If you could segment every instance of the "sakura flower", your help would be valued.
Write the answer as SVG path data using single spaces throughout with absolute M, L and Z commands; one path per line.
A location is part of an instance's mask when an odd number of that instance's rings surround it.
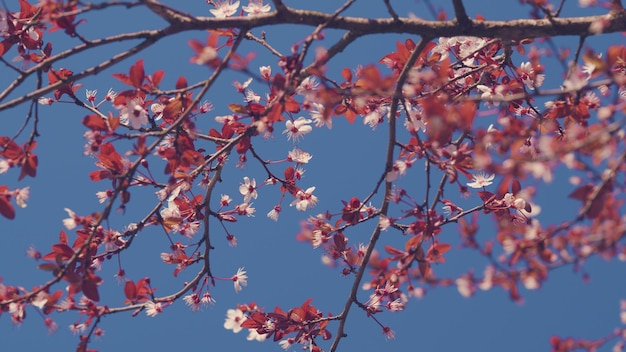
M 27 206 L 26 202 L 28 201 L 30 192 L 29 187 L 27 187 L 20 189 L 16 190 L 16 202 L 19 207 L 24 208 Z
M 242 269 L 244 268 L 239 268 L 236 274 L 232 277 L 232 281 L 234 282 L 234 288 L 236 292 L 240 292 L 242 290 L 242 286 L 247 286 L 247 279 L 248 277 L 245 270 Z
M 273 207 L 271 211 L 267 213 L 267 217 L 275 221 L 277 221 L 279 216 L 280 210 L 281 212 L 281 207 L 278 205 L 277 205 Z
M 399 175 L 403 175 L 406 173 L 406 169 L 411 166 L 411 162 L 409 161 L 406 162 L 401 160 L 398 160 L 394 162 L 394 163 L 391 171 L 387 173 L 386 177 L 386 181 L 389 182 L 396 180 Z
M 222 194 L 221 197 L 220 202 L 220 206 L 224 207 L 229 205 L 230 204 L 232 200 L 230 196 Z
M 271 66 L 260 66 L 259 69 L 262 79 L 269 80 L 271 76 Z M 245 12 L 245 8 L 244 6 L 244 10 Z M 269 8 L 269 5 L 268 6 Z
M 306 134 L 310 133 L 312 131 L 312 127 L 308 125 L 312 122 L 312 121 L 301 116 L 294 121 L 288 120 L 286 122 L 286 128 L 283 132 L 283 134 L 287 134 L 288 140 L 292 140 L 296 142 Z
M 300 95 L 305 95 L 309 92 L 317 90 L 319 84 L 313 76 L 308 76 L 307 78 L 303 79 L 299 86 L 296 89 L 296 93 Z
M 477 85 L 476 88 L 482 92 L 481 99 L 487 100 L 488 106 L 499 106 L 500 102 L 504 97 L 503 94 L 505 87 L 504 85 L 498 85 L 493 88 L 488 87 L 484 85 Z
M 4 159 L 0 158 L 0 174 L 5 173 L 10 167 L 9 163 Z
M 289 206 L 294 206 L 295 204 L 297 210 L 301 211 L 305 211 L 310 208 L 314 207 L 318 201 L 317 197 L 312 194 L 316 187 L 310 187 L 305 191 L 299 190 L 296 195 L 296 199 Z
M 486 186 L 490 185 L 494 182 L 491 181 L 494 179 L 495 175 L 491 174 L 492 175 L 486 175 L 485 173 L 481 172 L 473 176 L 473 182 L 466 183 L 468 184 L 466 185 L 472 188 L 482 188 Z
M 293 161 L 299 164 L 307 164 L 312 157 L 310 154 L 297 148 L 292 149 L 288 154 L 287 160 L 289 161 Z
M 387 326 L 384 326 L 383 329 L 383 334 L 384 334 L 386 339 L 388 340 L 391 339 L 395 339 L 395 334 L 393 330 L 391 330 L 391 328 Z
M 241 310 L 237 309 L 228 309 L 227 312 L 227 316 L 224 324 L 224 328 L 228 330 L 233 330 L 233 333 L 239 333 L 242 329 L 241 325 L 247 318 Z
M 48 317 L 47 316 L 44 320 L 44 325 L 47 327 L 48 331 L 49 334 L 53 334 L 58 328 L 58 324 Z
M 519 72 L 520 78 L 527 88 L 534 91 L 536 87 L 540 87 L 543 83 L 545 76 L 544 74 L 536 74 L 533 67 L 531 62 L 525 62 L 520 65 L 518 72 Z
M 211 304 L 215 304 L 216 301 L 215 300 L 210 294 L 211 293 L 206 292 L 203 296 L 201 300 L 202 303 L 206 305 Z
M 292 338 L 289 338 L 279 341 L 279 346 L 285 350 L 289 350 L 294 343 L 296 341 Z
M 41 97 L 38 99 L 38 103 L 41 105 L 52 105 L 54 103 L 54 99 L 47 97 Z
M 106 191 L 102 191 L 96 192 L 96 197 L 98 198 L 98 202 L 101 204 L 105 202 L 108 199 L 112 197 L 113 193 L 113 191 L 107 189 Z
M 309 111 L 309 114 L 315 123 L 315 127 L 319 127 L 325 126 L 329 129 L 333 128 L 332 127 L 332 116 L 328 113 L 326 117 L 324 112 L 325 108 L 323 104 L 319 103 L 313 102 L 312 107 Z
M 255 208 L 251 207 L 250 204 L 246 203 L 242 203 L 242 204 L 237 205 L 234 210 L 240 215 L 245 215 L 249 217 L 252 217 L 255 212 Z
M 69 326 L 70 331 L 75 335 L 80 334 L 81 334 L 86 330 L 87 326 L 83 323 L 74 323 Z
M 201 113 L 203 114 L 213 110 L 213 104 L 210 102 L 205 100 L 200 106 L 199 108 Z
M 252 182 L 248 177 L 244 177 L 244 183 L 240 184 L 239 190 L 240 194 L 244 196 L 244 203 L 249 203 L 249 202 L 252 198 L 257 199 L 258 195 L 257 191 L 256 190 L 256 180 L 252 178 Z
M 245 338 L 249 341 L 251 341 L 255 340 L 261 342 L 265 341 L 266 337 L 267 339 L 267 334 L 260 334 L 255 330 L 257 329 L 248 329 L 249 333 L 247 337 Z
M 244 93 L 247 87 L 249 86 L 253 79 L 252 78 L 248 78 L 244 83 L 237 82 L 239 81 L 234 81 L 233 84 L 235 87 L 238 93 Z
M 372 129 L 375 129 L 378 125 L 384 121 L 384 116 L 386 116 L 387 112 L 385 107 L 378 107 L 378 108 L 370 112 L 364 116 L 363 122 L 364 126 L 365 124 L 369 125 Z
M 563 82 L 563 88 L 568 91 L 577 91 L 581 89 L 587 85 L 589 78 L 590 77 L 577 66 L 579 65 L 573 65 L 570 69 L 568 73 L 567 79 Z
M 142 106 L 144 102 L 139 99 L 126 99 L 126 105 L 119 105 L 115 106 L 120 112 L 120 121 L 124 123 L 129 123 L 135 129 L 139 129 L 143 125 L 148 123 L 148 115 L 146 109 Z
M 263 4 L 263 0 L 249 0 L 248 5 L 249 6 L 243 6 L 242 8 L 248 15 L 249 16 L 257 15 L 265 13 L 268 13 L 271 9 L 270 5 L 268 4 Z
M 64 210 L 68 213 L 69 217 L 63 220 L 63 225 L 69 230 L 73 230 L 77 225 L 77 221 L 76 223 L 77 218 L 75 214 L 71 209 L 65 208 Z
M 157 303 L 150 301 L 149 301 L 144 305 L 146 313 L 149 317 L 154 317 L 163 311 L 163 307 L 161 303 Z
M 198 311 L 201 307 L 201 300 L 198 294 L 194 293 L 183 297 L 183 301 L 184 301 L 186 305 L 190 307 L 192 311 Z
M 105 100 L 109 101 L 113 101 L 117 95 L 116 92 L 111 89 L 109 89 L 105 97 Z
M 85 92 L 87 101 L 88 101 L 92 104 L 94 103 L 96 98 L 97 90 L 86 90 Z
M 224 18 L 229 17 L 235 14 L 240 4 L 240 1 L 236 1 L 232 4 L 232 0 L 218 0 L 214 1 L 210 1 L 215 7 L 215 9 L 208 10 L 217 18 Z

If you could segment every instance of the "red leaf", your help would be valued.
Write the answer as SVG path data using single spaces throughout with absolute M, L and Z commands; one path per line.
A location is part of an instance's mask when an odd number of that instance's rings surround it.
M 14 208 L 10 202 L 8 196 L 0 196 L 0 214 L 5 217 L 9 219 L 14 219 L 15 217 L 15 212 Z
M 145 75 L 144 71 L 143 60 L 141 59 L 137 61 L 135 65 L 131 66 L 130 71 L 130 84 L 136 88 L 141 88 Z
M 59 243 L 64 245 L 68 245 L 68 237 L 64 230 L 61 230 L 59 236 Z
M 92 280 L 84 280 L 82 284 L 82 290 L 86 297 L 94 301 L 99 301 L 99 295 L 96 282 Z
M 175 84 L 176 89 L 182 89 L 187 88 L 188 84 L 186 79 L 184 76 L 180 76 L 176 82 L 176 86 Z
M 127 281 L 124 288 L 124 292 L 127 299 L 133 301 L 137 296 L 137 291 L 136 286 L 133 281 L 128 280 L 130 281 Z
M 99 116 L 97 115 L 87 115 L 82 121 L 83 125 L 84 125 L 94 131 L 108 131 L 108 127 L 105 120 Z

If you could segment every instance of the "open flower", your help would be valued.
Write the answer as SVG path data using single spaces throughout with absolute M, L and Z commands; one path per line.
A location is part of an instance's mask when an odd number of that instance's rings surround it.
M 257 199 L 258 195 L 258 194 L 256 190 L 256 180 L 252 178 L 252 182 L 248 177 L 244 177 L 244 183 L 240 184 L 239 190 L 242 196 L 243 194 L 244 198 L 244 203 L 249 203 L 249 202 L 252 198 Z
M 243 6 L 242 9 L 246 12 L 248 16 L 259 15 L 259 14 L 268 13 L 271 9 L 270 5 L 269 4 L 265 4 L 264 5 L 263 0 L 249 0 L 248 5 L 249 6 Z
M 242 269 L 244 268 L 239 268 L 237 272 L 232 278 L 232 279 L 234 283 L 234 288 L 236 292 L 240 292 L 242 290 L 242 286 L 247 286 L 247 279 L 248 277 L 245 270 Z
M 239 333 L 242 329 L 241 324 L 247 319 L 243 312 L 238 309 L 229 309 L 227 312 L 227 316 L 224 324 L 224 328 L 228 330 L 233 330 L 234 333 Z
M 299 190 L 296 195 L 296 199 L 289 206 L 294 206 L 295 204 L 297 210 L 301 211 L 305 211 L 310 208 L 314 207 L 318 201 L 317 197 L 312 194 L 316 187 L 310 187 L 305 191 Z
M 494 182 L 491 181 L 494 179 L 495 175 L 492 174 L 488 175 L 482 172 L 479 173 L 473 176 L 473 182 L 466 183 L 468 184 L 466 185 L 472 188 L 482 188 L 486 186 L 490 185 Z
M 240 4 L 240 1 L 236 1 L 232 4 L 232 0 L 218 0 L 212 2 L 215 7 L 215 9 L 208 10 L 217 18 L 224 18 L 229 17 L 235 14 Z
M 288 140 L 292 140 L 296 142 L 306 134 L 310 133 L 312 131 L 312 127 L 308 125 L 312 122 L 312 121 L 301 116 L 294 121 L 290 120 L 286 121 L 286 128 L 283 134 L 287 133 Z

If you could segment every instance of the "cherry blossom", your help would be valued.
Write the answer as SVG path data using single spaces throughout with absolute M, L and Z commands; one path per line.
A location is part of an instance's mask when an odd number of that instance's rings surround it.
M 120 111 L 120 118 L 121 122 L 125 123 L 129 123 L 135 129 L 139 129 L 143 125 L 148 124 L 148 116 L 147 112 L 143 106 L 143 102 L 138 99 L 134 99 L 126 98 L 126 105 L 118 105 L 114 106 Z
M 287 134 L 288 140 L 292 140 L 295 142 L 299 141 L 304 135 L 309 133 L 312 131 L 312 127 L 308 125 L 312 122 L 312 121 L 303 117 L 300 117 L 294 121 L 290 120 L 286 120 L 286 128 L 283 132 L 283 134 Z
M 233 330 L 233 333 L 238 333 L 242 330 L 241 323 L 247 319 L 243 312 L 239 309 L 227 309 L 227 315 L 226 319 L 224 323 L 224 328 L 228 330 Z
M 290 205 L 291 207 L 295 205 L 297 210 L 301 211 L 305 211 L 310 208 L 314 207 L 318 201 L 317 197 L 312 194 L 316 187 L 310 187 L 305 191 L 299 190 L 294 198 L 296 198 Z
M 232 280 L 234 284 L 234 288 L 236 292 L 240 292 L 242 290 L 242 286 L 247 286 L 247 281 L 248 277 L 244 268 L 239 268 L 237 272 L 232 278 Z
M 278 205 L 276 206 L 275 206 L 267 213 L 267 217 L 275 221 L 278 221 L 278 218 L 281 211 L 281 207 Z
M 159 302 L 160 303 L 156 303 L 152 301 L 148 301 L 144 306 L 145 307 L 146 315 L 150 317 L 154 317 L 159 314 L 162 313 L 163 309 L 163 305 Z
M 250 177 L 244 177 L 244 183 L 240 183 L 239 190 L 240 194 L 244 196 L 244 203 L 248 203 L 252 198 L 257 199 L 258 195 L 257 191 L 256 190 L 256 180 L 254 179 L 253 178 L 251 182 L 249 178 Z
M 295 162 L 299 164 L 307 164 L 310 160 L 312 158 L 311 154 L 308 153 L 297 148 L 295 148 L 288 152 L 288 156 L 286 160 Z
M 241 2 L 238 0 L 233 3 L 232 4 L 232 0 L 209 0 L 208 2 L 214 5 L 215 9 L 208 10 L 217 18 L 224 18 L 229 17 L 235 14 Z
M 248 15 L 249 16 L 257 15 L 265 13 L 268 13 L 271 9 L 270 5 L 269 4 L 265 4 L 264 5 L 263 0 L 249 0 L 248 5 L 249 6 L 243 6 L 242 8 Z
M 494 182 L 492 182 L 495 177 L 495 175 L 491 174 L 492 175 L 488 175 L 482 172 L 477 173 L 479 174 L 473 175 L 473 182 L 466 183 L 468 184 L 466 185 L 472 188 L 482 188 L 490 185 Z

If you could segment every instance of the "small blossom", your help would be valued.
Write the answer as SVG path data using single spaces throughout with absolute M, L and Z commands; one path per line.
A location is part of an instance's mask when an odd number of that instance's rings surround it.
M 247 286 L 247 279 L 248 277 L 245 270 L 242 269 L 244 268 L 239 268 L 236 274 L 232 277 L 232 281 L 234 282 L 234 288 L 236 292 L 240 292 L 242 290 L 242 286 Z
M 294 206 L 295 204 L 297 210 L 301 211 L 305 211 L 310 208 L 314 207 L 318 201 L 317 197 L 312 194 L 316 187 L 310 187 L 305 191 L 299 190 L 296 195 L 296 199 L 289 206 Z
M 307 164 L 310 160 L 312 158 L 311 154 L 308 153 L 297 148 L 295 148 L 289 152 L 287 158 L 288 161 L 292 161 L 295 162 L 299 164 Z
M 24 208 L 27 206 L 26 202 L 28 201 L 30 192 L 29 186 L 24 188 L 16 190 L 16 202 L 19 207 Z
M 296 89 L 296 93 L 300 95 L 305 95 L 309 92 L 317 90 L 319 84 L 313 76 L 308 76 L 307 78 L 303 79 L 299 86 Z
M 233 235 L 229 233 L 229 234 L 226 235 L 226 238 L 228 242 L 231 247 L 237 247 L 238 243 L 237 242 L 237 238 Z
M 238 309 L 228 309 L 227 312 L 227 316 L 224 324 L 224 328 L 228 330 L 233 330 L 233 333 L 239 333 L 242 329 L 241 324 L 247 319 L 243 312 Z
M 211 304 L 215 304 L 216 301 L 215 300 L 210 294 L 211 293 L 206 292 L 203 296 L 201 300 L 202 303 L 206 305 Z
M 87 326 L 83 323 L 74 323 L 69 326 L 70 331 L 75 335 L 83 333 L 86 330 Z
M 280 210 L 281 212 L 281 207 L 278 205 L 277 205 L 273 207 L 271 211 L 267 213 L 267 217 L 275 221 L 277 221 L 279 216 Z
M 240 215 L 245 215 L 249 217 L 252 217 L 256 210 L 247 203 L 243 203 L 238 205 L 237 205 L 234 210 Z
M 106 191 L 95 192 L 98 199 L 99 203 L 103 203 L 113 195 L 113 193 L 112 191 L 107 189 Z
M 48 331 L 49 334 L 53 334 L 58 328 L 58 324 L 48 317 L 47 316 L 44 320 L 44 325 L 47 327 Z
M 200 309 L 201 305 L 201 300 L 198 294 L 194 293 L 183 297 L 183 301 L 184 301 L 186 305 L 190 307 L 192 311 L 197 311 Z
M 221 197 L 220 202 L 220 206 L 224 207 L 229 205 L 230 204 L 232 200 L 230 196 L 228 195 L 222 194 Z
M 86 97 L 86 99 L 92 104 L 94 103 L 96 98 L 97 90 L 87 90 L 85 91 Z
M 395 334 L 393 330 L 391 330 L 391 328 L 387 326 L 384 326 L 383 329 L 383 335 L 384 333 L 386 340 L 395 339 Z
M 289 338 L 279 341 L 279 346 L 285 350 L 289 350 L 294 343 L 296 341 L 292 338 Z
M 268 13 L 271 9 L 270 5 L 268 4 L 263 4 L 263 0 L 249 0 L 248 5 L 249 6 L 243 6 L 242 8 L 248 15 L 249 16 L 257 15 L 265 13 Z
M 325 108 L 323 104 L 315 102 L 313 102 L 310 111 L 309 109 L 309 114 L 315 123 L 315 127 L 319 127 L 325 126 L 329 129 L 333 128 L 332 127 L 332 117 L 330 112 L 325 112 Z
M 30 258 L 37 260 L 41 259 L 42 255 L 41 254 L 35 247 L 31 246 L 26 250 L 26 255 Z
M 76 221 L 76 217 L 75 213 L 71 210 L 67 208 L 63 209 L 68 213 L 69 216 L 70 217 L 63 220 L 63 225 L 69 230 L 73 230 L 77 225 Z
M 9 163 L 4 159 L 0 158 L 0 174 L 7 172 L 10 167 Z
M 208 10 L 217 18 L 224 18 L 229 17 L 235 14 L 240 4 L 240 1 L 236 1 L 232 4 L 232 0 L 216 0 L 211 2 L 216 8 Z
M 244 203 L 249 203 L 249 202 L 252 198 L 257 199 L 258 195 L 257 191 L 256 190 L 256 180 L 252 178 L 252 182 L 248 177 L 244 177 L 244 183 L 240 184 L 239 190 L 240 194 L 244 196 Z
M 213 110 L 213 104 L 210 102 L 205 100 L 200 106 L 200 113 L 202 113 L 203 114 Z
M 105 97 L 105 100 L 109 101 L 113 101 L 117 95 L 116 92 L 111 89 L 109 89 Z
M 283 132 L 283 134 L 287 134 L 288 140 L 292 140 L 296 142 L 306 134 L 310 133 L 312 131 L 312 127 L 308 125 L 313 121 L 300 117 L 294 121 L 288 120 L 286 122 L 286 128 Z
M 495 175 L 491 174 L 492 175 L 486 175 L 485 173 L 481 172 L 473 176 L 473 182 L 466 183 L 468 184 L 466 185 L 472 188 L 482 188 L 486 186 L 490 185 L 494 182 L 491 181 L 494 179 Z
M 148 123 L 148 114 L 146 110 L 143 106 L 143 101 L 140 99 L 126 99 L 126 105 L 119 105 L 115 106 L 120 112 L 120 120 L 124 123 L 129 123 L 135 129 L 139 129 L 143 125 Z
M 262 79 L 269 80 L 271 76 L 271 66 L 261 66 L 259 68 Z
M 251 341 L 255 340 L 261 342 L 265 341 L 266 337 L 267 339 L 267 334 L 260 334 L 255 330 L 257 329 L 248 329 L 249 333 L 247 337 L 245 338 L 249 341 Z
M 149 317 L 154 317 L 163 311 L 163 307 L 161 303 L 157 303 L 150 301 L 149 301 L 144 305 L 146 313 Z
M 54 99 L 47 97 L 41 97 L 38 99 L 38 103 L 41 105 L 52 105 L 54 103 Z

